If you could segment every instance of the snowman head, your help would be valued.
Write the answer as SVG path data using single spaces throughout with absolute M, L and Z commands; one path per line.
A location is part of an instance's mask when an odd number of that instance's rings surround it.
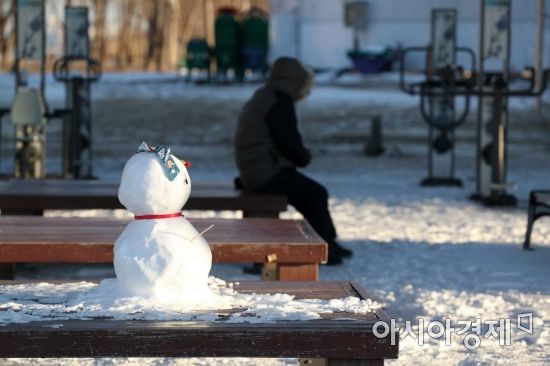
M 188 163 L 181 161 L 170 153 L 170 148 L 164 147 L 150 147 L 144 142 L 138 147 L 138 152 L 127 161 L 124 167 L 118 193 L 119 201 L 131 212 L 135 215 L 159 215 L 176 213 L 180 211 L 188 199 L 191 189 L 191 181 L 187 171 Z

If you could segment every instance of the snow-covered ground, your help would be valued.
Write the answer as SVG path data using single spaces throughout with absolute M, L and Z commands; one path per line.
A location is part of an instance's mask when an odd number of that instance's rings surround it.
M 543 117 L 513 103 L 510 139 L 509 181 L 517 183 L 518 208 L 503 209 L 487 208 L 467 199 L 475 185 L 475 167 L 472 141 L 473 119 L 463 127 L 457 148 L 457 175 L 464 180 L 464 188 L 420 188 L 417 182 L 426 175 L 426 159 L 423 138 L 426 130 L 416 110 L 416 100 L 387 85 L 378 87 L 318 86 L 309 101 L 299 107 L 306 139 L 313 148 L 314 162 L 303 171 L 327 186 L 331 195 L 330 206 L 342 245 L 354 250 L 354 257 L 341 266 L 321 268 L 322 280 L 337 279 L 359 281 L 402 327 L 410 320 L 415 331 L 420 319 L 427 325 L 432 321 L 450 319 L 452 323 L 481 320 L 485 325 L 492 320 L 511 318 L 511 345 L 500 347 L 498 338 L 482 338 L 477 350 L 467 350 L 463 344 L 464 335 L 452 334 L 449 347 L 443 339 L 431 339 L 425 330 L 424 346 L 410 336 L 401 340 L 399 360 L 386 362 L 390 365 L 449 364 L 468 365 L 519 364 L 538 365 L 550 362 L 550 219 L 542 218 L 536 223 L 532 238 L 534 252 L 520 250 L 525 228 L 528 191 L 538 188 L 550 188 L 549 151 Z M 97 86 L 98 98 L 95 104 L 95 171 L 100 177 L 118 179 L 123 163 L 143 139 L 156 143 L 165 142 L 174 146 L 174 152 L 193 163 L 190 173 L 194 180 L 228 181 L 236 175 L 230 143 L 236 116 L 242 103 L 253 91 L 254 86 L 191 86 L 172 80 L 172 76 L 143 78 L 141 82 L 124 74 Z M 150 365 L 226 364 L 237 365 L 259 364 L 263 365 L 296 364 L 296 360 L 206 359 L 104 359 L 100 360 L 42 360 L 41 364 Z M 19 274 L 23 278 L 47 278 L 68 276 L 84 278 L 112 275 L 112 269 L 105 266 L 66 266 L 31 266 Z M 373 111 L 383 113 L 387 153 L 380 158 L 366 158 L 361 152 L 368 126 L 368 115 Z M 255 278 L 243 274 L 240 265 L 215 265 L 211 274 L 227 280 Z M 533 313 L 533 335 L 517 330 L 517 314 Z M 94 216 L 125 215 L 124 211 L 75 211 L 67 214 Z M 210 216 L 238 217 L 239 213 L 187 212 L 188 216 Z M 30 360 L 0 360 L 2 364 L 26 365 Z M 283 218 L 300 217 L 291 208 Z M 52 147 L 51 170 L 57 168 Z M 53 216 L 67 213 L 51 211 L 48 215 Z

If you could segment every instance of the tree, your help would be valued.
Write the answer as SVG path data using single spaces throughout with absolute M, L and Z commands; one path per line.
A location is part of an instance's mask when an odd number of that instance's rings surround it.
M 107 10 L 108 0 L 93 0 L 95 19 L 93 24 L 94 30 L 93 49 L 97 59 L 103 64 L 104 64 L 106 57 L 106 34 L 105 30 L 106 26 L 106 14 Z
M 9 49 L 10 49 L 9 45 L 14 43 L 15 37 L 15 30 L 13 25 L 14 23 L 12 20 L 12 27 L 7 30 L 8 22 L 15 12 L 15 0 L 0 0 L 0 54 L 1 58 L 0 63 L 0 67 L 4 70 L 7 66 L 7 61 L 8 59 L 7 54 Z
M 158 70 L 162 70 L 162 60 L 163 49 L 165 45 L 164 38 L 165 31 L 170 21 L 170 3 L 166 0 L 159 0 L 155 1 L 146 1 L 147 36 L 148 45 L 147 46 L 147 50 L 142 67 L 149 69 L 152 65 Z
M 131 47 L 132 23 L 132 19 L 134 15 L 134 10 L 136 7 L 136 0 L 122 0 L 120 3 L 121 23 L 117 40 L 118 52 L 116 56 L 117 69 L 123 69 L 132 63 L 133 57 Z

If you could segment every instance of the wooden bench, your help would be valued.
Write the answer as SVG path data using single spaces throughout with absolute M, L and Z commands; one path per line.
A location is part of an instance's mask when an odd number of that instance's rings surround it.
M 398 355 L 398 329 L 391 329 L 389 317 L 382 310 L 362 315 L 347 313 L 322 314 L 323 319 L 303 321 L 279 321 L 272 323 L 230 323 L 222 321 L 126 321 L 105 319 L 44 321 L 0 326 L 0 357 L 201 357 L 295 357 L 305 359 L 324 359 L 327 365 L 383 365 L 385 359 L 396 359 Z M 295 295 L 297 299 L 335 299 L 350 296 L 367 299 L 366 291 L 355 283 L 343 282 L 241 282 L 233 286 L 238 292 L 262 294 L 285 293 Z M 385 322 L 390 330 L 386 337 L 378 338 L 373 334 L 373 325 L 379 321 Z M 11 281 L 0 281 L 0 285 L 15 284 Z M 227 310 L 221 310 L 219 315 L 227 314 Z M 392 346 L 391 337 L 396 340 Z M 379 327 L 379 333 L 384 329 Z
M 199 232 L 214 223 L 213 228 L 203 235 L 211 247 L 214 263 L 265 263 L 266 269 L 264 273 L 265 279 L 275 279 L 289 281 L 318 279 L 318 264 L 327 260 L 328 251 L 326 243 L 317 234 L 305 220 L 284 220 L 264 218 L 248 218 L 244 219 L 189 219 Z M 127 220 L 84 218 L 46 218 L 39 216 L 0 216 L 0 263 L 112 263 L 113 255 L 113 244 L 128 222 Z
M 530 239 L 534 223 L 537 219 L 541 217 L 550 215 L 550 190 L 538 190 L 534 191 L 531 191 L 529 200 L 528 217 L 525 239 L 523 246 L 524 249 L 530 249 Z
M 124 208 L 118 200 L 118 182 L 111 182 L 96 180 L 65 180 L 57 179 L 23 180 L 12 179 L 5 181 L 0 181 L 0 208 L 2 215 L 15 214 L 42 214 L 43 210 L 52 209 L 113 209 Z M 278 217 L 279 213 L 287 209 L 287 201 L 285 197 L 277 195 L 247 193 L 237 190 L 231 184 L 219 183 L 200 183 L 193 183 L 191 195 L 184 208 L 186 210 L 242 210 L 245 217 Z

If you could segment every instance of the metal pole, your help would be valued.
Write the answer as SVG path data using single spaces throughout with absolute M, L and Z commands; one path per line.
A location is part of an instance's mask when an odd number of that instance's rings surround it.
M 431 14 L 431 31 L 429 51 L 427 57 L 426 79 L 430 81 L 449 78 L 445 71 L 453 68 L 456 63 L 456 36 L 457 14 L 456 9 L 446 8 L 433 8 Z M 454 177 L 454 166 L 453 157 L 454 143 L 452 129 L 444 127 L 437 128 L 430 124 L 428 131 L 428 176 L 420 182 L 422 186 L 441 185 L 460 186 L 462 182 Z M 441 121 L 449 125 L 455 120 L 454 107 L 454 97 L 447 95 L 433 96 L 428 97 L 429 107 L 429 119 Z M 445 140 L 448 147 L 444 147 L 439 143 Z
M 510 76 L 511 53 L 511 28 L 512 24 L 511 17 L 512 0 L 509 0 L 507 11 L 507 16 L 508 24 L 506 30 L 506 34 L 507 42 L 505 59 L 504 64 L 504 74 L 506 83 L 508 83 Z M 506 97 L 505 102 L 506 106 L 509 104 Z M 507 113 L 507 108 L 506 111 Z
M 45 72 L 46 64 L 45 66 L 46 60 L 46 27 L 45 4 L 45 0 L 42 3 L 42 31 L 41 36 L 42 48 L 42 52 L 40 62 L 40 91 L 45 102 L 46 99 L 45 94 Z
M 18 14 L 19 8 L 18 10 L 19 5 L 17 1 L 16 1 L 14 13 L 14 26 L 16 36 L 15 41 L 15 53 L 14 64 L 15 80 L 15 84 L 14 93 L 17 92 L 17 89 L 20 84 L 21 79 L 20 78 L 19 52 L 18 31 L 18 25 L 19 21 L 18 20 L 19 16 Z
M 491 191 L 490 195 L 494 202 L 499 202 L 505 192 L 506 180 L 506 128 L 505 124 L 507 116 L 505 109 L 506 98 L 505 93 L 508 85 L 504 79 L 499 79 L 494 82 L 493 86 L 495 93 L 493 100 L 493 122 L 491 158 L 493 167 L 491 173 Z
M 545 0 L 537 0 L 536 17 L 536 24 L 535 57 L 535 89 L 538 90 L 541 86 L 542 82 L 542 78 L 544 45 L 544 20 Z M 541 112 L 542 104 L 541 96 L 537 96 L 535 103 L 535 109 L 537 112 Z
M 2 139 L 2 130 L 3 114 L 1 110 L 0 112 L 0 176 L 1 176 L 2 158 L 1 150 L 3 146 Z
M 295 8 L 293 12 L 294 12 L 294 18 L 295 16 L 294 22 L 295 26 L 294 27 L 294 32 L 295 52 L 296 52 L 295 56 L 296 58 L 301 60 L 301 20 L 300 5 L 301 4 L 297 3 Z
M 45 90 L 45 82 L 46 74 L 45 76 L 46 64 L 46 6 L 45 4 L 46 0 L 42 0 L 42 31 L 41 35 L 42 41 L 42 49 L 40 70 L 41 76 L 40 86 L 40 90 L 44 104 L 46 109 L 46 113 L 48 113 L 48 107 L 46 99 Z M 35 178 L 41 178 L 45 176 L 46 172 L 46 135 L 45 126 L 39 126 L 39 135 L 41 142 L 41 152 L 40 150 L 41 156 L 39 159 L 38 168 L 39 172 L 34 174 L 36 174 Z
M 481 196 L 483 195 L 482 190 L 482 183 L 480 178 L 482 173 L 482 163 L 481 159 L 482 153 L 482 135 L 481 137 L 483 126 L 483 96 L 480 95 L 478 99 L 478 112 L 477 135 L 477 148 L 476 171 L 476 192 Z M 484 68 L 485 54 L 484 56 L 485 48 L 485 11 L 484 0 L 480 0 L 480 21 L 479 44 L 478 73 L 477 83 L 478 90 L 482 90 L 484 85 Z

